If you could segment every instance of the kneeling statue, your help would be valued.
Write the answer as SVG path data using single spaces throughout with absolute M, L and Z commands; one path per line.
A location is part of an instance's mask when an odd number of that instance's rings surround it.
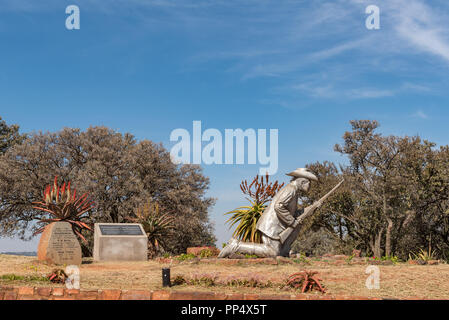
M 312 215 L 322 204 L 343 182 L 342 181 L 320 200 L 315 202 L 310 206 L 302 210 L 298 210 L 298 198 L 302 192 L 309 192 L 311 181 L 318 181 L 318 178 L 309 170 L 305 168 L 299 168 L 287 174 L 292 177 L 290 183 L 280 190 L 273 198 L 270 204 L 264 211 L 257 223 L 256 227 L 262 234 L 262 243 L 253 243 L 240 241 L 232 237 L 225 247 L 220 253 L 218 258 L 224 258 L 228 257 L 232 254 L 239 253 L 264 257 L 289 256 L 291 246 L 298 236 L 303 222 L 308 217 Z

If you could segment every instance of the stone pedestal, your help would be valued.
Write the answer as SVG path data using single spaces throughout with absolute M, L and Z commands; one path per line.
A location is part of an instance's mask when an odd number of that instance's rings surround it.
M 148 238 L 141 224 L 127 223 L 96 223 L 94 231 L 94 261 L 148 261 Z
M 74 233 L 73 233 L 71 224 L 67 222 L 54 222 L 46 226 L 46 227 L 41 236 L 38 248 L 38 260 L 48 262 L 46 263 L 61 265 L 80 265 L 82 260 L 81 247 Z

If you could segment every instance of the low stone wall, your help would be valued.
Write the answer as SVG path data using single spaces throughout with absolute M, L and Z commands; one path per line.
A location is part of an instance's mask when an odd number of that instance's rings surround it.
M 283 294 L 279 295 L 255 294 L 229 294 L 214 292 L 194 292 L 162 290 L 157 291 L 135 290 L 80 290 L 59 288 L 41 287 L 6 287 L 0 287 L 0 300 L 382 300 L 375 298 L 361 297 L 339 296 L 304 294 Z
M 253 265 L 258 264 L 269 265 L 298 264 L 297 258 L 276 257 L 278 258 L 259 258 L 237 259 L 200 258 L 189 259 L 181 261 L 175 258 L 156 258 L 156 261 L 162 264 L 192 264 L 197 263 L 206 264 L 229 265 Z M 353 258 L 350 262 L 346 261 L 347 257 L 343 256 L 339 256 L 336 258 L 332 257 L 327 260 L 319 261 L 309 260 L 314 266 L 327 265 L 341 266 L 342 265 L 364 265 L 373 264 L 368 262 L 363 258 Z M 376 264 L 389 265 L 393 265 L 392 261 L 383 261 Z

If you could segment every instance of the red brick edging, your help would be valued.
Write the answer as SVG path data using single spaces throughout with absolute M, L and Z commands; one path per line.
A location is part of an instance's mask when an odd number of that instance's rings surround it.
M 338 296 L 322 295 L 300 294 L 283 294 L 279 295 L 257 294 L 229 294 L 214 292 L 192 292 L 178 291 L 158 290 L 154 291 L 144 290 L 113 290 L 109 289 L 99 290 L 81 290 L 60 288 L 40 287 L 0 287 L 0 300 L 381 300 L 377 298 L 360 297 Z

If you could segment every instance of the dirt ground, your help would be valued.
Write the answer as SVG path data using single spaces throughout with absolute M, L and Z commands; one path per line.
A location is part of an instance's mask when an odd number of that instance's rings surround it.
M 84 259 L 80 269 L 80 283 L 81 289 L 115 289 L 158 290 L 162 289 L 161 268 L 170 267 L 172 280 L 179 275 L 188 278 L 203 277 L 216 278 L 218 283 L 213 286 L 198 285 L 194 286 L 185 284 L 172 287 L 168 290 L 205 291 L 216 291 L 227 293 L 246 293 L 275 294 L 296 293 L 293 289 L 281 289 L 278 284 L 284 283 L 289 275 L 304 270 L 312 270 L 317 271 L 329 295 L 354 296 L 393 299 L 449 299 L 449 264 L 443 264 L 432 266 L 409 265 L 404 263 L 387 266 L 380 265 L 380 290 L 368 290 L 365 284 L 368 276 L 365 272 L 368 265 L 352 265 L 346 263 L 342 265 L 328 265 L 316 262 L 306 265 L 294 263 L 290 264 L 269 265 L 265 264 L 243 265 L 225 265 L 216 263 L 194 262 L 184 262 L 179 264 L 161 263 L 153 260 L 146 262 L 94 262 L 90 259 Z M 54 268 L 38 261 L 35 257 L 0 255 L 0 276 L 10 274 L 25 276 L 47 276 Z M 274 285 L 268 288 L 250 288 L 238 286 L 228 286 L 221 284 L 233 279 L 249 279 L 254 278 L 264 283 L 271 281 Z M 10 280 L 0 280 L 0 285 L 11 286 L 49 286 L 49 282 Z M 56 287 L 61 285 L 51 285 Z

